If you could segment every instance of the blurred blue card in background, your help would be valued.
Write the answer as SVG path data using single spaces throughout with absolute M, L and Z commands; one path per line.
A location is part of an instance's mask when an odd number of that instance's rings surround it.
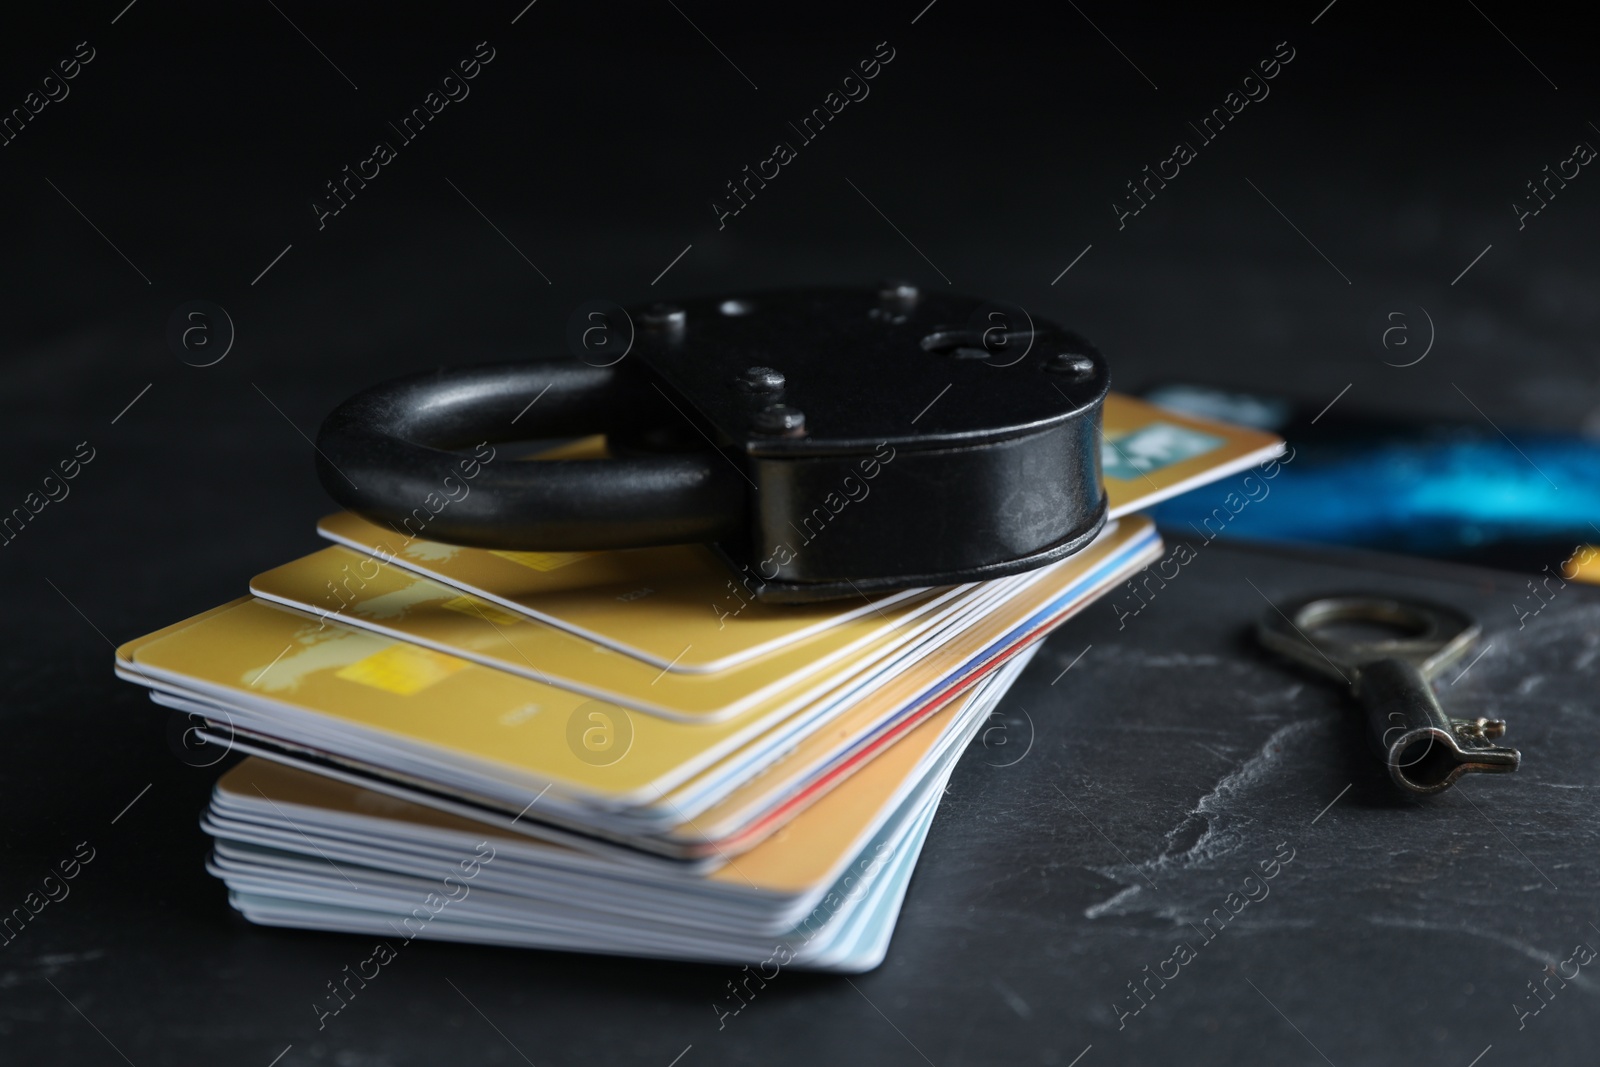
M 1534 572 L 1554 564 L 1568 577 L 1597 581 L 1596 569 L 1575 563 L 1596 556 L 1582 549 L 1600 543 L 1600 441 L 1572 435 L 1508 431 L 1504 436 L 1488 425 L 1397 422 L 1343 414 L 1311 420 L 1285 399 L 1227 392 L 1197 385 L 1173 384 L 1150 390 L 1143 399 L 1171 411 L 1246 425 L 1283 434 L 1291 448 L 1280 461 L 1282 474 L 1250 495 L 1238 490 L 1239 477 L 1162 503 L 1152 512 L 1160 527 L 1210 540 L 1219 536 L 1335 544 L 1468 562 Z

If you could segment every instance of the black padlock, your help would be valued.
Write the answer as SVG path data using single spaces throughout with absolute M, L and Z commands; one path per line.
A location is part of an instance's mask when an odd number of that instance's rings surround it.
M 599 550 L 689 542 L 709 542 L 762 600 L 800 602 L 989 579 L 1045 565 L 1085 547 L 1106 521 L 1099 460 L 1101 409 L 1109 384 L 1104 359 L 1082 337 L 1012 305 L 953 296 L 897 282 L 877 289 L 814 289 L 692 300 L 630 312 L 634 338 L 625 358 L 603 367 L 574 358 L 441 370 L 386 382 L 346 400 L 324 422 L 317 441 L 321 482 L 340 504 L 374 521 L 401 524 L 477 444 L 606 434 L 610 459 L 492 463 L 480 470 L 469 495 L 431 519 L 428 538 L 478 547 L 532 550 Z

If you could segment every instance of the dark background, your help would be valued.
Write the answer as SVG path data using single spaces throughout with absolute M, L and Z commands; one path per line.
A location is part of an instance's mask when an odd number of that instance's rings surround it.
M 314 547 L 313 521 L 331 507 L 316 484 L 307 437 L 337 400 L 372 381 L 417 368 L 559 350 L 578 305 L 895 276 L 1017 302 L 1093 337 L 1124 391 L 1178 378 L 1290 396 L 1315 410 L 1348 386 L 1341 409 L 1415 419 L 1477 420 L 1514 427 L 1593 432 L 1600 423 L 1594 182 L 1586 170 L 1520 232 L 1511 202 L 1580 140 L 1600 145 L 1588 22 L 1565 7 L 1463 3 L 1404 7 L 1347 1 L 1210 10 L 1186 6 L 935 4 L 759 6 L 705 3 L 428 5 L 182 4 L 114 1 L 8 15 L 0 57 L 0 109 L 10 110 L 82 40 L 97 56 L 0 154 L 0 305 L 4 310 L 0 510 L 10 510 L 84 440 L 97 457 L 0 555 L 4 678 L 0 908 L 9 908 L 84 838 L 104 855 L 0 957 L 0 1046 L 40 1061 L 119 1062 L 66 996 L 136 1064 L 283 1060 L 348 1064 L 438 1062 L 452 1046 L 489 1059 L 512 1054 L 457 1004 L 426 1006 L 438 982 L 376 994 L 362 1025 L 316 1040 L 303 1007 L 359 946 L 355 939 L 254 931 L 237 922 L 201 866 L 207 844 L 195 824 L 214 773 L 181 766 L 167 751 L 164 715 L 111 676 L 111 646 L 241 593 L 250 575 Z M 724 976 L 712 970 L 420 946 L 414 969 L 487 967 L 504 989 L 501 1022 L 537 1064 L 605 1056 L 663 1065 L 686 1043 L 710 1061 L 800 1055 L 809 1004 L 836 1017 L 815 1056 L 846 1060 L 881 1020 L 836 980 L 796 977 L 784 1027 L 717 1044 L 712 1026 L 668 1021 L 703 1010 Z M 993 983 L 951 975 L 882 1010 L 987 1020 L 922 1051 L 936 1063 L 985 1061 L 983 1027 L 1005 1025 L 1008 1056 L 1066 1063 L 1087 1043 L 1116 1057 L 1105 1013 L 1015 990 L 1057 1034 L 1033 1039 L 1019 1010 L 992 1017 Z M 460 60 L 486 39 L 497 58 L 321 231 L 310 203 Z M 895 60 L 722 231 L 709 204 L 745 164 L 753 164 L 882 40 Z M 188 367 L 165 336 L 174 310 L 195 299 L 225 307 L 238 335 L 215 367 Z M 1203 148 L 1189 129 L 1283 40 L 1297 53 L 1258 102 Z M 1111 204 L 1183 138 L 1200 157 L 1120 232 Z M 1386 367 L 1382 330 L 1423 307 L 1437 326 L 1437 347 L 1414 368 Z M 1145 1049 L 1224 1063 L 1255 1031 L 1207 1051 L 1176 1023 Z M 1413 1022 L 1414 1047 L 1476 1053 L 1450 1015 Z M 1049 932 L 1008 925 L 1006 954 L 1073 942 L 1081 906 Z M 1342 1064 L 1401 1054 L 1353 1018 Z M 1176 603 L 1169 629 L 1124 636 L 1151 656 L 1183 629 Z M 888 969 L 917 937 L 920 871 Z M 1135 856 L 1162 852 L 1159 829 L 1121 839 Z M 1245 989 L 1236 1005 L 1254 1027 L 1274 1023 Z M 554 1016 L 529 1000 L 568 985 L 576 987 Z M 1374 963 L 1348 940 L 1346 981 Z M 874 1053 L 920 1063 L 894 1037 Z M 1272 1062 L 1300 1062 L 1307 1049 L 1284 1043 Z M 1593 992 L 1577 989 L 1572 1015 L 1592 1014 Z M 150 782 L 153 788 L 113 827 L 108 820 Z M 1065 858 L 1100 838 L 1055 842 Z

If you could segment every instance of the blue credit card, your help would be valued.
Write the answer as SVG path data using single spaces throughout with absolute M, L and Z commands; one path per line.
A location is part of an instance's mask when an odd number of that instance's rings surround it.
M 1290 446 L 1273 481 L 1247 485 L 1250 475 L 1225 480 L 1160 504 L 1150 514 L 1173 536 L 1208 541 L 1220 536 L 1333 544 L 1472 562 L 1534 572 L 1567 559 L 1581 546 L 1600 544 L 1600 441 L 1569 435 L 1495 428 L 1486 422 L 1412 424 L 1363 416 L 1352 406 L 1323 413 L 1299 408 L 1280 398 L 1233 393 L 1188 384 L 1163 386 L 1146 393 L 1145 400 L 1180 413 L 1236 422 L 1283 434 Z

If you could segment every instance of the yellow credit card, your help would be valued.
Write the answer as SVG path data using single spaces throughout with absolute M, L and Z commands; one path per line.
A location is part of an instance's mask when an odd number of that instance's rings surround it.
M 295 728 L 297 710 L 344 731 L 339 735 L 395 745 L 425 759 L 455 757 L 536 791 L 549 784 L 575 796 L 606 800 L 641 794 L 707 761 L 746 727 L 742 722 L 693 727 L 623 710 L 574 692 L 550 686 L 429 649 L 253 599 L 196 620 L 182 630 L 134 647 L 131 661 L 142 677 L 195 689 L 203 697 L 256 713 L 239 721 L 248 729 L 295 743 L 307 730 Z
M 323 518 L 318 533 L 361 554 L 350 573 L 363 580 L 393 563 L 569 631 L 594 642 L 673 672 L 706 673 L 727 669 L 851 621 L 925 595 L 923 591 L 904 591 L 871 599 L 810 605 L 760 604 L 710 549 L 700 544 L 597 552 L 519 552 L 469 548 L 404 536 L 349 512 Z
M 1283 439 L 1266 432 L 1177 414 L 1125 395 L 1110 393 L 1103 406 L 1102 476 L 1112 518 L 1120 517 L 1266 461 L 1284 452 Z
M 251 596 L 243 596 L 207 610 L 187 619 L 169 625 L 152 632 L 126 642 L 116 647 L 115 658 L 118 667 L 125 670 L 137 670 L 132 658 L 136 650 L 155 641 L 183 630 L 195 623 L 225 612 L 253 600 Z
M 253 599 L 205 614 L 152 640 L 131 643 L 131 663 L 144 679 L 183 687 L 237 710 L 241 728 L 354 758 L 361 745 L 482 776 L 503 788 L 532 794 L 549 785 L 568 796 L 611 808 L 653 805 L 668 791 L 696 776 L 774 727 L 772 717 L 751 713 L 700 725 L 629 712 L 620 706 L 418 645 Z M 1149 523 L 1129 521 L 1081 553 L 1041 570 L 1039 579 L 972 627 L 968 634 L 994 641 L 1031 616 L 1039 598 L 1071 587 L 1136 536 L 1148 536 Z M 879 721 L 895 714 L 906 693 L 885 683 L 860 700 L 874 702 Z M 922 659 L 896 677 L 919 675 L 931 686 L 939 674 Z
M 687 721 L 708 722 L 752 711 L 762 714 L 790 711 L 913 638 L 931 612 L 964 602 L 975 590 L 974 586 L 903 600 L 846 621 L 739 666 L 705 675 L 671 672 L 398 566 L 361 567 L 367 556 L 337 545 L 256 576 L 249 588 L 261 598 L 399 638 L 651 714 Z M 603 612 L 649 616 L 655 608 L 649 603 L 606 603 L 599 605 Z
M 685 708 L 706 709 L 699 701 L 737 700 L 741 692 L 785 681 L 791 666 L 801 666 L 823 646 L 844 645 L 853 627 L 866 627 L 867 620 L 856 621 L 746 667 L 707 676 L 671 675 L 398 568 L 388 568 L 370 587 L 351 593 L 339 620 L 561 686 L 588 692 L 628 707 L 668 700 L 675 702 L 673 718 L 686 719 Z M 672 835 L 680 840 L 723 839 L 845 749 L 882 718 L 884 701 L 874 700 L 852 707 L 824 728 L 807 736 L 745 785 L 703 815 L 693 800 L 694 781 L 667 796 L 676 809 L 694 812 L 694 822 Z M 256 578 L 251 590 L 267 599 L 313 599 L 330 573 L 336 574 L 354 554 L 336 546 Z M 753 705 L 757 716 L 775 718 L 825 694 L 836 681 L 806 677 L 804 686 L 775 689 Z M 1081 558 L 1082 567 L 1091 567 L 1150 528 L 1147 519 L 1126 520 Z M 867 643 L 830 675 L 838 681 L 892 651 L 906 640 L 899 634 Z M 951 635 L 937 662 L 953 663 L 976 654 L 993 635 L 988 627 L 976 627 L 971 633 Z M 1059 586 L 1047 584 L 1016 595 L 1015 611 L 1035 611 L 1056 596 Z M 914 672 L 887 683 L 900 701 L 910 701 L 921 681 Z M 1126 571 L 1119 571 L 1104 581 L 1120 582 Z M 330 614 L 329 608 L 312 604 L 317 614 Z
M 740 854 L 736 864 L 725 865 L 707 876 L 708 883 L 779 895 L 799 894 L 834 880 L 860 847 L 863 835 L 880 819 L 910 777 L 973 698 L 970 692 L 927 720 L 891 748 L 759 844 Z M 221 794 L 234 794 L 253 801 L 259 793 L 277 805 L 315 808 L 348 816 L 357 830 L 366 819 L 457 831 L 479 840 L 490 839 L 512 848 L 571 852 L 562 845 L 536 841 L 495 826 L 253 756 L 227 772 L 215 786 Z

